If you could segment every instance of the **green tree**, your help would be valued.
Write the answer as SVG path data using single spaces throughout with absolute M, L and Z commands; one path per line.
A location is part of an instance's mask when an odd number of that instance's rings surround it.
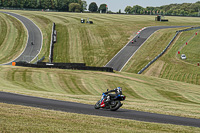
M 89 6 L 89 11 L 93 12 L 97 12 L 98 8 L 97 4 L 94 2 L 92 2 Z
M 24 5 L 25 8 L 30 8 L 31 3 L 30 2 L 32 1 L 26 0 L 25 0 Z
M 69 11 L 72 12 L 80 12 L 81 10 L 81 5 L 77 3 L 70 3 L 69 6 Z
M 128 14 L 131 14 L 132 12 L 132 7 L 131 6 L 127 6 L 124 11 Z
M 86 1 L 82 1 L 82 4 L 81 4 L 83 12 L 85 10 L 87 10 L 87 2 Z
M 87 2 L 86 1 L 78 0 L 78 4 L 80 4 L 81 8 L 81 12 L 84 12 L 82 11 L 87 10 L 86 6 L 87 8 Z
M 69 1 L 67 0 L 58 0 L 58 10 L 67 11 L 68 11 L 68 10 L 69 6 L 68 8 Z
M 136 6 L 133 6 L 132 11 L 133 12 L 136 14 L 140 14 L 140 11 L 143 11 L 144 8 L 138 5 L 134 5 Z
M 120 8 L 118 13 L 121 14 L 121 10 Z
M 107 9 L 107 5 L 105 4 L 101 4 L 99 8 L 99 11 L 103 12 L 101 13 L 106 13 Z
M 173 11 L 174 10 L 171 10 L 167 11 L 168 16 L 169 15 L 172 15 Z
M 37 4 L 37 0 L 31 0 L 30 7 L 33 8 L 38 8 L 39 5 Z
M 51 7 L 51 0 L 44 0 L 44 8 L 46 9 L 50 9 Z

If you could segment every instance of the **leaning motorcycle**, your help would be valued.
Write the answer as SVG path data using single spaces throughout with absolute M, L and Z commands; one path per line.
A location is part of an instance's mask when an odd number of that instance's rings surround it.
M 122 105 L 121 101 L 124 101 L 126 97 L 126 96 L 118 94 L 117 96 L 113 94 L 110 94 L 110 100 L 108 103 L 106 100 L 107 95 L 103 93 L 101 98 L 94 106 L 95 109 L 99 109 L 101 108 L 106 109 L 110 109 L 111 111 L 115 111 L 119 109 L 123 104 Z

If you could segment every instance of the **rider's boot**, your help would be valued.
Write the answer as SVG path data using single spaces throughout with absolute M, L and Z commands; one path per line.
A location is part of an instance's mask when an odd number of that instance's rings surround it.
M 110 96 L 107 96 L 106 102 L 109 102 L 110 100 Z

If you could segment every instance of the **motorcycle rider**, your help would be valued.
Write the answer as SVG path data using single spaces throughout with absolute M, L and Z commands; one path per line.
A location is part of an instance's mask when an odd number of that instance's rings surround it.
M 103 93 L 107 95 L 107 97 L 105 99 L 106 102 L 110 102 L 111 93 L 110 95 L 109 93 L 115 92 L 115 96 L 120 95 L 122 95 L 122 87 L 118 87 L 114 89 Z

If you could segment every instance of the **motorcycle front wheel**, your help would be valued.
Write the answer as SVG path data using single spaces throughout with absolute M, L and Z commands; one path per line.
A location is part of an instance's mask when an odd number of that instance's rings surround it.
M 110 105 L 110 109 L 111 111 L 115 111 L 119 109 L 122 105 L 120 101 L 118 99 L 117 101 L 113 101 L 114 103 Z
M 95 109 L 99 109 L 100 107 L 100 101 L 98 101 L 94 106 Z

